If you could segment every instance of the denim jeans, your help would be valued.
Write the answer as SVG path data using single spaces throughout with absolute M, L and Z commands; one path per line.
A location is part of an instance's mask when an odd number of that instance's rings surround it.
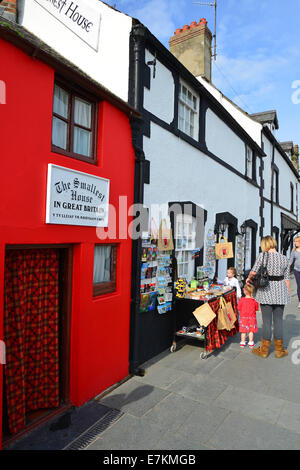
M 283 338 L 283 314 L 285 305 L 278 305 L 274 304 L 274 305 L 261 304 L 261 309 L 263 322 L 262 335 L 263 339 L 270 341 L 272 338 L 272 322 L 273 324 L 273 329 L 274 339 L 278 340 Z
M 300 271 L 298 271 L 294 269 L 294 273 L 297 285 L 297 289 L 298 299 L 300 303 Z

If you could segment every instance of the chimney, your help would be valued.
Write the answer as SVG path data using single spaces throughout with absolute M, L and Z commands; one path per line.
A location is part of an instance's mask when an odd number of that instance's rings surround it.
M 172 36 L 169 41 L 170 51 L 195 77 L 201 76 L 205 78 L 210 82 L 211 80 L 211 54 L 212 32 L 207 28 L 207 19 L 203 18 L 198 23 L 195 21 L 190 24 L 176 30 L 173 37 Z
M 291 158 L 293 164 L 298 172 L 299 172 L 299 147 L 298 145 L 294 145 L 294 150 L 293 154 Z
M 0 3 L 0 19 L 3 18 L 7 19 L 11 21 L 16 22 L 17 10 L 17 1 L 19 0 L 5 0 Z

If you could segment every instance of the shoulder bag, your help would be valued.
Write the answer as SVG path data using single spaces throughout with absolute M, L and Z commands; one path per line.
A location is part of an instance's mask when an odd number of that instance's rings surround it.
M 262 263 L 257 272 L 251 279 L 250 281 L 253 286 L 257 289 L 260 288 L 264 288 L 268 286 L 269 282 L 269 275 L 267 270 L 267 260 L 265 266 L 264 261 L 266 253 L 264 251 L 263 256 Z M 267 254 L 267 259 L 268 261 L 268 256 Z

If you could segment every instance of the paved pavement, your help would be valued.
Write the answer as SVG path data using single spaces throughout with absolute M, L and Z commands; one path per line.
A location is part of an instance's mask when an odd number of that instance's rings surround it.
M 248 348 L 241 350 L 239 346 L 239 335 L 229 339 L 228 343 L 202 361 L 199 356 L 201 351 L 200 343 L 191 342 L 173 353 L 167 351 L 145 364 L 146 373 L 144 377 L 134 376 L 99 400 L 102 405 L 121 411 L 119 417 L 84 448 L 90 450 L 157 450 L 266 449 L 270 450 L 283 449 L 300 449 L 300 314 L 294 281 L 292 281 L 292 303 L 286 307 L 284 318 L 284 341 L 289 351 L 289 356 L 281 359 L 275 359 L 273 344 L 270 350 L 270 356 L 266 359 L 256 357 Z M 258 314 L 259 331 L 255 338 L 257 343 L 261 337 L 261 315 Z

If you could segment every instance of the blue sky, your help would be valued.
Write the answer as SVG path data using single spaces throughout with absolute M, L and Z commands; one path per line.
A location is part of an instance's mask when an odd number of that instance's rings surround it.
M 279 122 L 279 130 L 276 135 L 279 141 L 291 140 L 300 145 L 299 119 L 300 111 L 300 0 L 292 0 L 285 2 L 278 0 L 218 0 L 217 31 L 217 59 L 213 64 L 213 83 L 227 96 L 234 101 L 247 112 L 252 113 L 267 110 L 276 109 Z M 213 8 L 194 4 L 192 0 L 112 0 L 107 2 L 123 12 L 139 19 L 168 49 L 168 40 L 177 28 L 205 17 L 212 32 L 214 28 Z M 211 0 L 203 0 L 204 4 Z

